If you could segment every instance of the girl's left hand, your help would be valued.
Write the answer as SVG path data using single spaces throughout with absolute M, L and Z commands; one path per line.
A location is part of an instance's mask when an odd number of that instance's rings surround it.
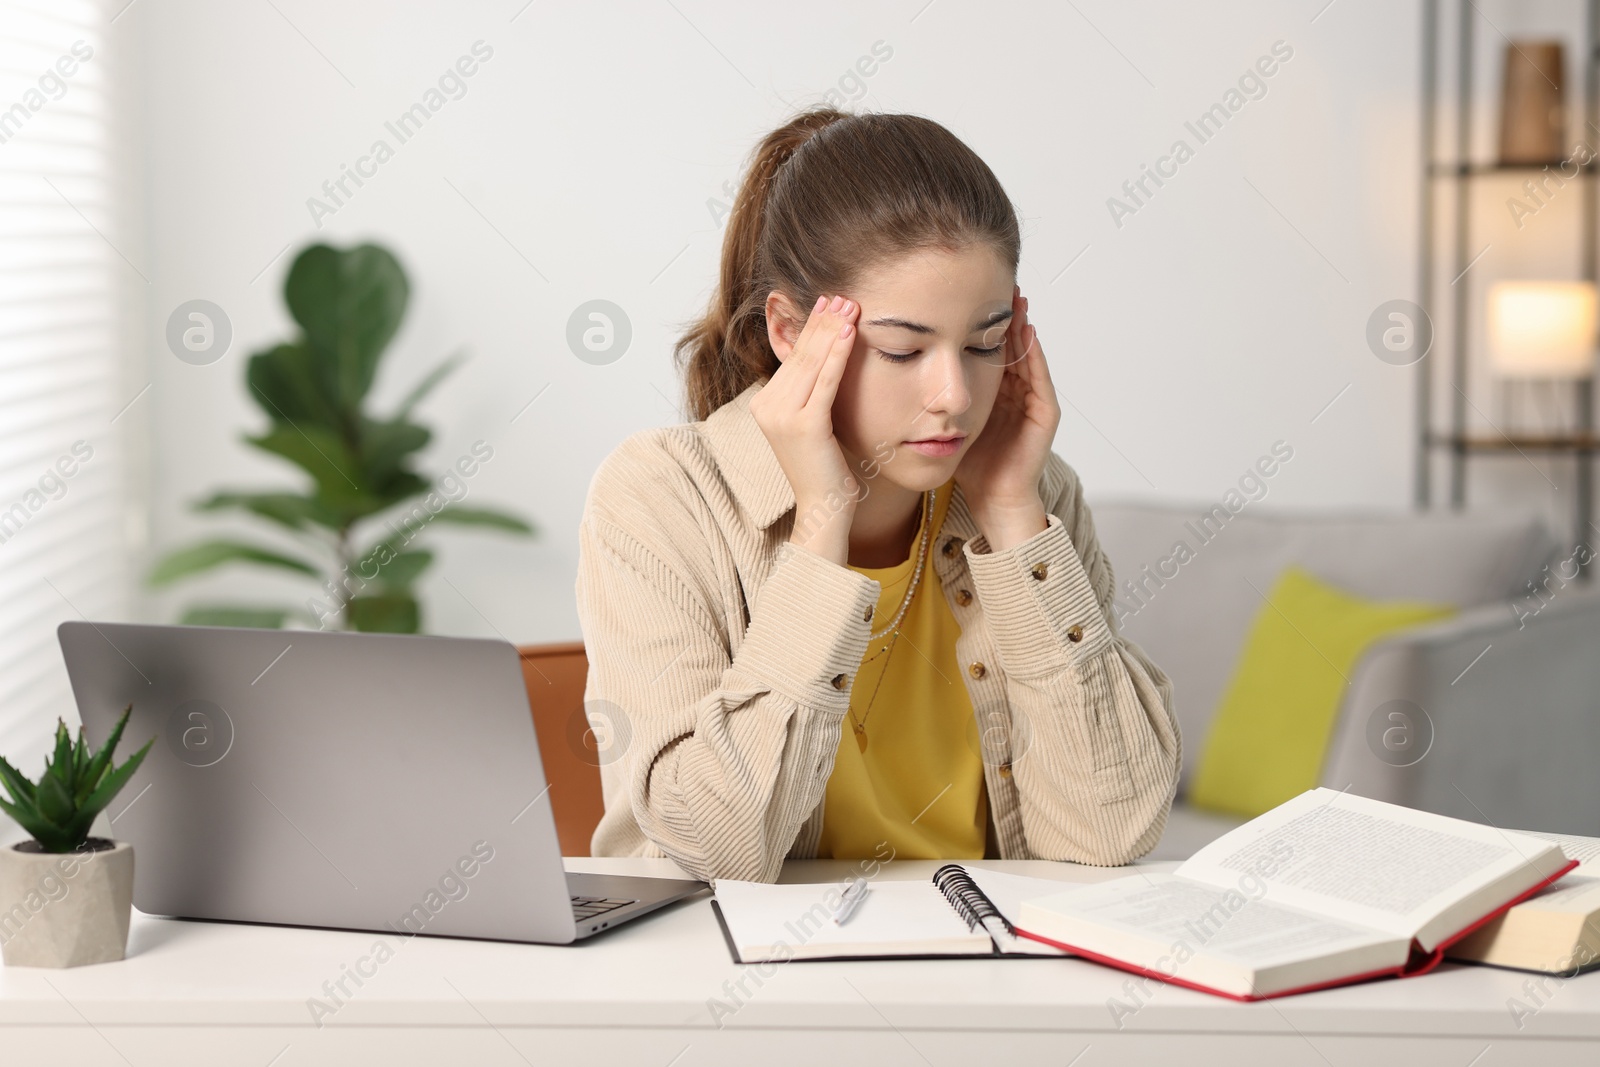
M 1038 485 L 1060 421 L 1060 406 L 1035 329 L 1027 317 L 1028 302 L 1016 285 L 1013 296 L 1013 317 L 1008 325 L 1003 358 L 1007 361 L 996 400 L 986 425 L 961 460 L 955 474 L 973 515 L 982 523 L 985 517 L 999 521 L 1008 516 L 1022 516 L 1043 510 Z

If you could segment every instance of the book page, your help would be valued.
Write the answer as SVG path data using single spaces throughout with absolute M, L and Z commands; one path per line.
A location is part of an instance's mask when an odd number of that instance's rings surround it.
M 1172 875 L 1155 874 L 1145 877 L 1138 876 L 1072 889 L 1069 896 L 1050 897 L 1033 903 L 1067 902 L 1075 915 L 1132 933 L 1157 938 L 1177 955 L 1184 946 L 1197 953 L 1200 949 L 1255 965 L 1324 955 L 1331 949 L 1353 943 L 1393 940 L 1392 936 L 1369 928 L 1353 925 Z
M 1537 837 L 1419 811 L 1321 787 L 1305 793 L 1233 831 L 1197 852 L 1176 873 L 1220 886 L 1264 883 L 1266 899 L 1424 941 L 1455 931 L 1427 928 L 1435 919 L 1442 921 L 1483 894 L 1498 898 L 1484 901 L 1484 912 L 1557 871 L 1566 861 L 1555 844 Z
M 1600 838 L 1535 831 L 1521 831 L 1528 834 L 1557 843 L 1567 857 L 1579 860 L 1579 866 L 1552 885 L 1541 890 L 1518 907 L 1559 912 L 1571 911 L 1588 913 L 1600 909 Z
M 1519 831 L 1519 832 L 1559 844 L 1565 854 L 1570 858 L 1579 860 L 1579 866 L 1562 880 L 1564 882 L 1569 878 L 1580 876 L 1600 876 L 1600 838 L 1536 831 Z
M 1585 913 L 1600 911 L 1600 877 L 1578 875 L 1576 870 L 1551 885 L 1541 890 L 1515 907 L 1543 911 Z
M 1149 874 L 1075 887 L 1057 895 L 1028 899 L 1022 903 L 1022 926 L 1029 931 L 1153 971 L 1165 977 L 1242 994 L 1259 993 L 1283 975 L 1298 973 L 1307 981 L 1327 980 L 1403 964 L 1409 942 L 1384 932 L 1341 921 L 1170 874 Z M 1322 963 L 1320 971 L 1304 967 L 1307 963 Z

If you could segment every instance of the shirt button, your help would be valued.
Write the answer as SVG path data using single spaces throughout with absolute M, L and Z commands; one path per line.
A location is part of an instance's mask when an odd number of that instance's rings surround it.
M 1011 763 L 1008 761 L 1001 764 L 999 768 L 999 772 L 1002 778 L 1010 779 L 1012 775 L 1012 768 Z
M 969 605 L 973 598 L 972 593 L 966 589 L 959 589 L 956 595 L 957 603 L 962 606 Z
M 1083 630 L 1081 625 L 1074 624 L 1067 629 L 1067 636 L 1070 641 L 1076 643 L 1081 641 L 1083 637 Z
M 1040 562 L 1033 565 L 1031 572 L 1035 580 L 1044 581 L 1047 575 L 1049 565 L 1045 562 Z
M 981 679 L 986 675 L 987 669 L 981 661 L 975 661 L 970 665 L 968 669 L 971 676 L 976 679 Z
M 960 552 L 964 544 L 964 540 L 960 538 L 950 538 L 945 543 L 942 550 L 945 557 L 949 558 L 953 557 Z
M 837 690 L 843 690 L 847 688 L 849 680 L 847 675 L 843 674 L 838 674 L 832 680 L 833 687 Z
M 863 617 L 864 621 L 870 622 L 873 616 L 875 608 L 868 607 L 865 612 Z

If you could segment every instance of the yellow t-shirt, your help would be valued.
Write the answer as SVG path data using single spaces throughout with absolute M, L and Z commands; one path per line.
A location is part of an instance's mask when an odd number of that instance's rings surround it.
M 870 642 L 851 687 L 850 711 L 843 720 L 837 757 L 826 787 L 819 858 L 859 858 L 875 856 L 886 840 L 898 858 L 948 859 L 981 858 L 985 852 L 987 805 L 974 713 L 956 658 L 955 641 L 961 630 L 948 605 L 931 558 L 955 485 L 953 478 L 938 490 L 921 581 L 896 633 Z M 916 566 L 924 516 L 906 561 L 890 568 L 850 568 L 880 582 L 881 590 L 871 632 L 882 630 L 897 613 Z M 868 741 L 863 751 L 854 726 L 862 723 Z

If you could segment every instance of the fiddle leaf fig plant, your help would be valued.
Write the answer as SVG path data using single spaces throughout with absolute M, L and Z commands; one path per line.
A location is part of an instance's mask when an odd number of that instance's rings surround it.
M 58 719 L 55 750 L 37 784 L 31 781 L 0 757 L 0 779 L 12 801 L 0 800 L 0 808 L 35 839 L 46 854 L 78 851 L 88 840 L 93 821 L 133 776 L 155 739 L 151 740 L 119 767 L 111 767 L 112 756 L 132 711 L 129 703 L 101 750 L 90 757 L 81 725 L 75 746 L 63 721 Z
M 344 249 L 314 243 L 297 254 L 285 281 L 284 297 L 301 335 L 251 355 L 245 376 L 249 394 L 270 421 L 265 431 L 243 437 L 248 444 L 296 466 L 310 484 L 298 489 L 221 489 L 193 506 L 200 512 L 242 512 L 270 524 L 299 543 L 298 552 L 233 538 L 214 538 L 173 551 L 155 564 L 146 581 L 160 587 L 227 564 L 241 563 L 315 580 L 322 590 L 301 608 L 280 605 L 208 604 L 189 607 L 180 623 L 280 628 L 293 618 L 325 628 L 414 633 L 421 629 L 421 611 L 413 586 L 434 559 L 432 551 L 409 544 L 422 527 L 434 522 L 485 528 L 522 536 L 535 535 L 535 527 L 518 516 L 491 508 L 461 506 L 466 484 L 454 469 L 432 481 L 415 468 L 414 456 L 430 442 L 432 432 L 412 419 L 414 408 L 461 362 L 451 355 L 418 382 L 389 415 L 374 414 L 366 405 L 383 353 L 400 326 L 409 300 L 409 280 L 389 250 L 370 244 Z M 465 475 L 493 453 L 481 441 L 456 467 Z

